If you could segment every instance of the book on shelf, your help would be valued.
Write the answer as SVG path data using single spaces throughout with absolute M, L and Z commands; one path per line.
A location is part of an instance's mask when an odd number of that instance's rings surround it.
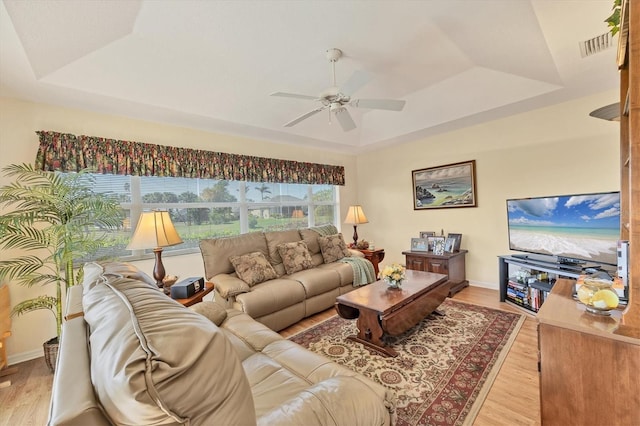
M 522 289 L 526 288 L 527 286 L 526 284 L 518 282 L 514 280 L 510 279 L 507 284 L 510 287 Z
M 540 308 L 548 295 L 548 292 L 540 289 L 538 288 L 532 288 L 531 291 L 531 305 L 533 309 L 537 312 Z
M 551 288 L 552 284 L 544 282 L 536 282 L 535 285 L 528 285 L 511 280 L 507 282 L 506 297 L 509 301 L 527 309 L 537 313 L 548 296 Z
M 546 281 L 536 281 L 532 283 L 531 282 L 530 287 L 548 292 L 551 291 L 552 287 L 553 287 L 553 283 Z

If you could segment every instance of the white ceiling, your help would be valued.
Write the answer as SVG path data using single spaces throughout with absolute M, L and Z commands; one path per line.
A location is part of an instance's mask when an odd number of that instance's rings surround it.
M 610 13 L 613 0 L 534 0 L 300 1 L 80 0 L 35 1 L 5 0 L 0 5 L 0 95 L 156 121 L 267 140 L 355 153 L 537 108 L 618 87 L 614 47 L 582 59 L 578 43 L 607 32 L 604 20 Z M 367 70 L 375 77 L 354 95 L 358 98 L 404 99 L 407 103 L 403 112 L 378 111 L 349 108 L 358 128 L 344 133 L 334 118 L 329 125 L 328 112 L 319 113 L 291 128 L 283 128 L 283 124 L 319 106 L 314 101 L 268 96 L 277 91 L 316 95 L 331 86 L 330 64 L 325 57 L 326 48 L 339 48 L 345 53 L 335 66 L 338 86 L 358 70 Z

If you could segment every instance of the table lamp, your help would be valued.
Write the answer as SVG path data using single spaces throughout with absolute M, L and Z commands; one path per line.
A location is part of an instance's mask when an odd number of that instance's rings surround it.
M 357 225 L 360 224 L 369 223 L 365 215 L 361 206 L 359 205 L 354 205 L 349 207 L 347 215 L 344 222 L 346 224 L 350 224 L 354 225 L 354 235 L 353 233 L 354 246 L 356 246 L 358 238 L 357 229 Z
M 161 254 L 164 247 L 176 245 L 183 242 L 176 230 L 172 222 L 168 211 L 149 211 L 141 214 L 131 241 L 127 247 L 128 250 L 147 249 L 152 248 L 155 255 L 155 263 L 153 273 L 154 278 L 158 287 L 163 288 L 163 280 L 166 274 L 161 258 Z

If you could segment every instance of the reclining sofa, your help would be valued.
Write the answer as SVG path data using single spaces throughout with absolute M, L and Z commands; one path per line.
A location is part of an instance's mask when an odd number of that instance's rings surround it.
M 348 249 L 342 236 L 332 224 L 323 227 L 269 232 L 257 232 L 231 237 L 200 240 L 200 248 L 203 259 L 206 279 L 215 284 L 214 301 L 225 308 L 233 308 L 243 312 L 275 331 L 281 330 L 309 316 L 334 306 L 336 297 L 354 289 L 354 268 L 358 271 L 356 263 L 344 263 L 350 257 L 358 257 L 365 263 L 373 279 L 373 267 L 360 251 Z
M 385 388 L 354 372 L 287 340 L 242 312 L 224 309 L 212 302 L 202 302 L 187 309 L 157 289 L 153 280 L 130 265 L 120 263 L 98 264 L 86 264 L 84 283 L 71 288 L 68 294 L 66 311 L 52 392 L 49 425 L 256 425 L 389 425 L 394 417 L 392 397 Z

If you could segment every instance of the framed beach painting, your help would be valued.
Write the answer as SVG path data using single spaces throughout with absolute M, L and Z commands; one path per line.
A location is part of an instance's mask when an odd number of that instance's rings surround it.
M 422 210 L 440 208 L 477 207 L 476 175 L 475 170 L 475 160 L 422 169 L 412 171 L 413 195 L 414 210 Z

